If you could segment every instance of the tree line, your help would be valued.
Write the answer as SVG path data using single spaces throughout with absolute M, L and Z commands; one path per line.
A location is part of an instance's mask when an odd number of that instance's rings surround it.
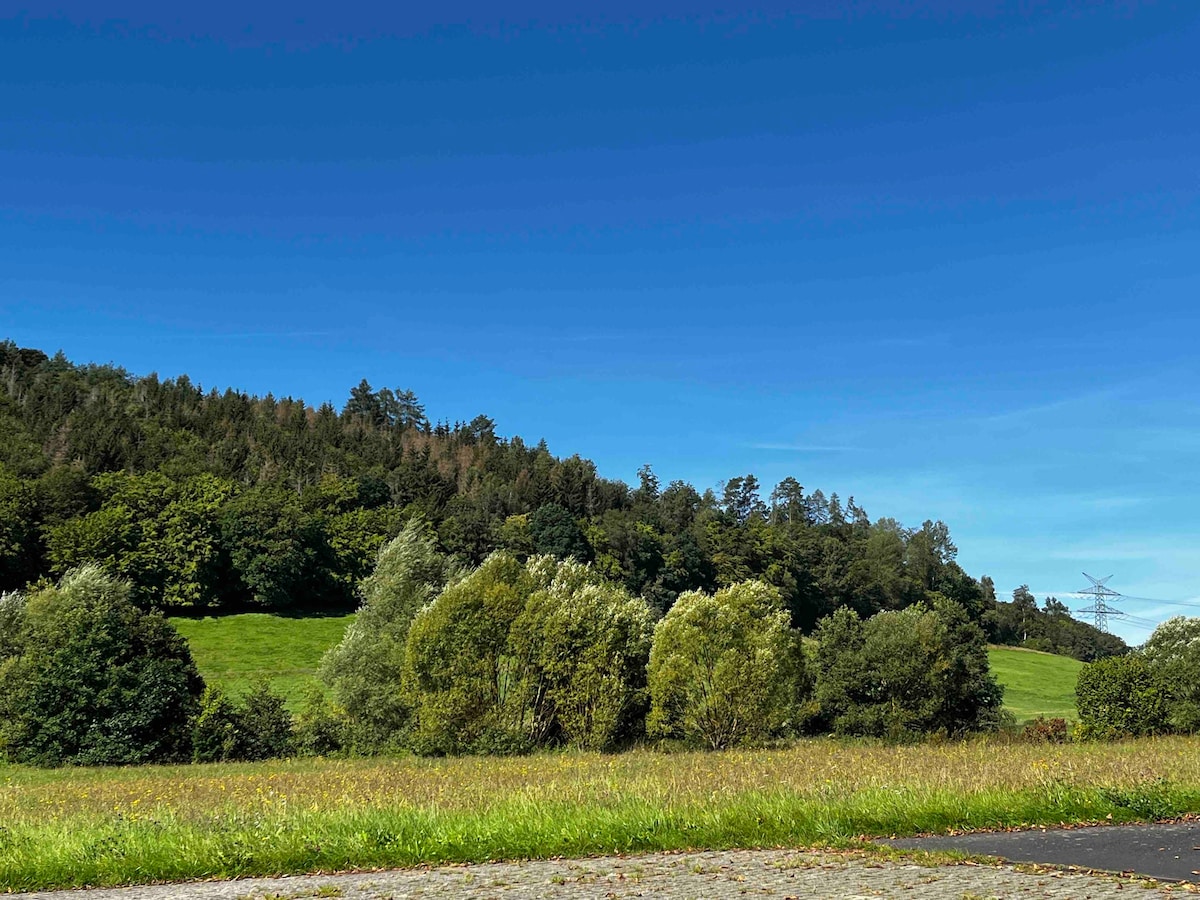
M 1002 691 L 988 670 L 985 635 L 956 602 L 941 597 L 863 619 L 846 607 L 818 622 L 814 648 L 796 629 L 777 589 L 759 580 L 682 594 L 664 616 L 586 562 L 535 555 L 522 562 L 505 550 L 494 551 L 479 566 L 464 566 L 441 552 L 429 523 L 416 516 L 381 550 L 375 569 L 362 585 L 364 604 L 342 641 L 328 652 L 321 669 L 334 703 L 317 690 L 296 719 L 265 685 L 237 701 L 204 684 L 183 640 L 159 611 L 146 612 L 133 603 L 131 585 L 91 564 L 69 571 L 58 583 L 0 596 L 0 759 L 36 765 L 85 765 L 266 759 L 302 752 L 318 754 L 409 751 L 426 755 L 515 753 L 550 747 L 613 751 L 647 742 L 724 749 L 828 732 L 894 738 L 994 730 L 1002 723 Z
M 724 749 L 826 733 L 896 739 L 1014 729 L 1012 717 L 1001 709 L 1003 691 L 989 671 L 985 634 L 955 601 L 939 596 L 864 619 L 846 606 L 819 621 L 810 639 L 793 626 L 779 590 L 759 580 L 682 594 L 663 617 L 590 564 L 535 555 L 524 561 L 498 550 L 477 566 L 466 566 L 442 553 L 430 524 L 416 516 L 380 550 L 373 572 L 361 583 L 363 606 L 341 642 L 327 653 L 320 671 L 333 700 L 316 688 L 298 717 L 263 683 L 239 700 L 203 683 L 185 642 L 162 615 L 134 604 L 130 584 L 91 564 L 71 570 L 57 583 L 0 595 L 0 760 L 39 765 L 103 765 L 160 762 L 254 760 L 289 756 L 393 752 L 510 754 L 551 747 L 612 751 L 643 744 Z M 1200 618 L 1165 622 L 1137 652 L 1090 662 L 1081 669 L 1076 693 L 1081 722 L 1073 732 L 1062 720 L 1038 720 L 1019 733 L 1024 740 L 1105 739 L 1172 732 L 1194 733 L 1200 725 Z
M 468 422 L 434 422 L 412 390 L 358 384 L 340 411 L 327 403 L 315 408 L 298 399 L 202 389 L 188 378 L 137 377 L 113 365 L 81 365 L 4 341 L 0 346 L 0 591 L 45 585 L 88 563 L 128 583 L 135 605 L 185 614 L 256 610 L 314 612 L 355 609 L 358 585 L 371 571 L 379 550 L 416 517 L 429 524 L 440 552 L 460 566 L 478 566 L 498 550 L 522 562 L 537 555 L 576 559 L 645 602 L 657 620 L 688 592 L 712 593 L 754 579 L 777 591 L 792 626 L 810 633 L 820 620 L 845 607 L 863 619 L 943 599 L 955 603 L 994 640 L 1030 643 L 1087 659 L 1122 651 L 1124 646 L 1053 611 L 997 602 L 991 582 L 963 572 L 947 525 L 931 520 L 912 528 L 888 518 L 872 521 L 860 504 L 786 478 L 767 493 L 752 473 L 703 492 L 680 480 L 663 485 L 649 466 L 640 469 L 635 486 L 599 476 L 593 463 L 579 456 L 555 457 L 545 445 L 497 435 L 494 421 L 481 414 Z

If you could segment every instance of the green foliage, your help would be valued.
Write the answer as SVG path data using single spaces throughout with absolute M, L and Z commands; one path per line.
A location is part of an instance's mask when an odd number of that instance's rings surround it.
M 239 754 L 238 713 L 234 703 L 219 687 L 207 686 L 201 698 L 200 710 L 193 727 L 192 736 L 194 761 L 204 763 L 218 762 L 237 759 Z
M 0 591 L 18 589 L 37 576 L 40 561 L 37 528 L 37 515 L 34 493 L 29 483 L 18 478 L 0 463 Z
M 549 555 L 560 559 L 573 558 L 586 562 L 592 558 L 592 550 L 579 524 L 568 510 L 557 504 L 546 504 L 536 509 L 529 518 L 528 528 L 535 553 Z
M 364 749 L 383 747 L 399 735 L 409 722 L 410 704 L 401 687 L 409 626 L 419 610 L 433 599 L 451 576 L 452 569 L 446 557 L 439 552 L 426 520 L 414 516 L 399 534 L 380 550 L 374 570 L 361 584 L 362 606 L 339 644 L 327 653 L 321 664 L 321 675 L 348 716 L 358 746 Z
M 207 687 L 201 699 L 200 710 L 192 729 L 192 755 L 195 762 L 254 761 L 287 757 L 295 751 L 295 742 L 292 718 L 285 708 L 283 698 L 273 693 L 265 683 L 260 683 L 238 704 L 217 687 Z
M 328 756 L 341 753 L 349 743 L 348 723 L 332 709 L 323 691 L 314 685 L 310 690 L 294 723 L 295 744 L 298 754 L 306 756 Z
M 203 685 L 184 641 L 160 615 L 143 613 L 130 601 L 128 585 L 91 566 L 69 571 L 57 587 L 46 587 L 29 597 L 18 615 L 8 608 L 6 618 L 20 620 L 15 639 L 7 637 L 8 653 L 0 662 L 0 749 L 9 759 L 45 765 L 75 764 L 82 765 L 121 764 L 182 759 L 188 755 L 191 723 Z
M 1004 690 L 990 670 L 985 633 L 970 617 L 962 605 L 935 592 L 930 595 L 934 612 L 946 629 L 946 642 L 943 649 L 946 666 L 940 685 L 941 702 L 931 730 L 954 734 L 994 730 L 1006 719 L 1001 716 Z
M 508 747 L 521 736 L 526 714 L 524 693 L 516 662 L 509 651 L 509 632 L 531 592 L 531 581 L 516 557 L 496 551 L 475 570 L 453 582 L 416 614 L 409 628 L 406 645 L 404 683 L 416 715 L 415 746 L 423 752 L 460 752 L 489 745 Z
M 264 682 L 257 685 L 245 697 L 239 711 L 239 758 L 250 761 L 282 758 L 291 755 L 294 751 L 293 719 L 286 709 L 284 699 L 271 691 L 269 686 Z
M 1158 626 L 1144 646 L 1143 651 L 1147 661 L 1155 671 L 1167 694 L 1169 705 L 1169 724 L 1173 731 L 1192 733 L 1200 731 L 1200 617 L 1174 617 Z
M 760 582 L 745 582 L 708 594 L 694 592 L 682 595 L 655 628 L 648 672 L 651 707 L 647 725 L 650 736 L 679 738 L 717 749 L 779 735 L 797 728 L 807 683 L 800 634 L 792 628 L 778 591 Z
M 243 493 L 224 507 L 220 524 L 223 543 L 228 549 L 233 567 L 239 578 L 237 593 L 261 608 L 276 609 L 339 607 L 350 596 L 347 588 L 333 574 L 334 554 L 328 542 L 322 517 L 305 509 L 295 495 L 281 489 L 260 487 Z
M 100 475 L 94 481 L 95 492 L 102 498 L 99 510 L 64 520 L 48 529 L 48 554 L 54 571 L 61 573 L 89 561 L 131 584 L 134 601 L 144 607 L 198 607 L 218 605 L 222 601 L 229 564 L 219 534 L 218 515 L 233 492 L 232 486 L 210 475 L 200 475 L 178 483 L 158 472 L 141 475 L 119 472 Z
M 534 544 L 529 528 L 529 516 L 525 514 L 509 516 L 500 524 L 495 529 L 497 549 L 505 550 L 523 560 L 534 553 Z
M 1107 739 L 1126 736 L 1139 736 L 1160 733 L 1167 730 L 1169 710 L 1167 690 L 1155 669 L 1142 655 L 1131 654 L 1126 656 L 1106 658 L 1087 664 L 1080 670 L 1076 691 L 1081 737 Z
M 511 628 L 509 648 L 518 665 L 518 677 L 525 695 L 520 707 L 527 712 L 523 728 L 534 745 L 560 740 L 568 746 L 590 750 L 608 750 L 637 736 L 646 710 L 646 668 L 653 628 L 648 606 L 619 586 L 608 582 L 589 566 L 570 560 L 560 563 L 545 557 L 531 559 L 528 567 L 531 579 L 537 586 Z
M 7 659 L 20 653 L 23 643 L 21 633 L 25 609 L 25 596 L 19 592 L 0 592 L 0 666 Z
M 879 613 L 864 622 L 851 610 L 843 608 L 821 622 L 816 631 L 818 673 L 814 697 L 820 722 L 837 733 L 892 737 L 939 731 L 951 734 L 994 728 L 998 724 L 1003 693 L 989 670 L 983 632 L 969 621 L 964 610 L 953 602 L 936 596 L 933 609 L 923 606 Z

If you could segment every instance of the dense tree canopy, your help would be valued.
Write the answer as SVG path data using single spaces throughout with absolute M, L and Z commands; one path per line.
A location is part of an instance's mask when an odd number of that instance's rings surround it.
M 661 615 L 686 591 L 710 592 L 755 578 L 777 590 L 793 626 L 808 631 L 833 610 L 849 607 L 865 618 L 941 595 L 959 605 L 994 641 L 1035 645 L 1089 659 L 1122 651 L 1124 646 L 1054 609 L 1031 611 L 996 601 L 989 584 L 962 571 L 947 526 L 930 520 L 913 529 L 886 518 L 872 522 L 861 505 L 786 478 L 768 492 L 751 473 L 702 492 L 679 480 L 663 486 L 649 465 L 639 470 L 637 487 L 600 477 L 593 463 L 578 456 L 554 457 L 545 444 L 501 437 L 486 415 L 455 424 L 433 421 L 412 390 L 357 384 L 340 411 L 329 403 L 314 408 L 297 399 L 204 390 L 187 378 L 136 377 L 114 366 L 81 365 L 0 341 L 0 591 L 13 590 L 87 563 L 128 580 L 134 601 L 143 608 L 216 612 L 246 609 L 328 611 L 358 606 L 355 586 L 371 569 L 380 548 L 419 515 L 431 540 L 453 566 L 475 566 L 501 548 L 521 561 L 536 553 L 588 562 Z
M 850 608 L 841 609 L 820 623 L 817 632 L 815 711 L 819 723 L 837 733 L 890 737 L 939 731 L 952 735 L 996 726 L 1003 692 L 989 672 L 984 633 L 970 621 L 961 605 L 939 596 L 929 604 L 915 605 L 900 611 L 883 611 L 864 621 Z
M 1144 654 L 1151 667 L 1155 669 L 1166 692 L 1169 705 L 1170 726 L 1175 730 L 1190 733 L 1200 732 L 1200 617 L 1180 617 L 1172 618 L 1158 626 L 1144 646 Z
M 67 573 L 58 586 L 45 586 L 26 598 L 14 594 L 0 596 L 0 756 L 37 764 L 101 765 L 183 760 L 191 756 L 191 723 L 203 685 L 185 642 L 159 613 L 144 613 L 129 600 L 129 586 L 91 565 Z

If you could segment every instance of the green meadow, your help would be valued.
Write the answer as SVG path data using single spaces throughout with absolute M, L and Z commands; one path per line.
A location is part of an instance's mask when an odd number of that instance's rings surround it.
M 244 694 L 256 681 L 263 680 L 287 700 L 289 708 L 297 710 L 312 685 L 321 685 L 317 672 L 323 653 L 340 640 L 354 615 L 294 618 L 267 614 L 252 613 L 217 617 L 189 618 L 176 617 L 169 620 L 187 640 L 198 667 L 206 682 L 235 695 Z
M 1079 670 L 1083 664 L 1069 657 L 1018 648 L 992 646 L 989 650 L 990 667 L 1000 683 L 1005 686 L 1005 706 L 1013 712 L 1020 723 L 1042 715 L 1050 718 L 1059 717 L 1074 721 L 1077 717 L 1074 692 Z

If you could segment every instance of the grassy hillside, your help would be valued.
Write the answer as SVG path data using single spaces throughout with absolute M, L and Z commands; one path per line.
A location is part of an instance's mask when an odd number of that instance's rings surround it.
M 287 698 L 290 708 L 297 709 L 312 684 L 320 684 L 315 675 L 321 658 L 327 649 L 338 642 L 353 616 L 290 618 L 266 614 L 243 614 L 230 616 L 195 618 L 171 618 L 171 622 L 188 641 L 197 665 L 206 681 L 234 694 L 244 693 L 257 679 L 266 679 L 275 691 Z
M 1049 717 L 1060 717 L 1072 720 L 1077 718 L 1074 700 L 1074 690 L 1081 662 L 1067 657 L 1018 648 L 992 647 L 989 651 L 990 666 L 1000 683 L 1005 685 L 1005 706 L 1013 712 L 1019 722 L 1031 719 L 1040 714 Z

